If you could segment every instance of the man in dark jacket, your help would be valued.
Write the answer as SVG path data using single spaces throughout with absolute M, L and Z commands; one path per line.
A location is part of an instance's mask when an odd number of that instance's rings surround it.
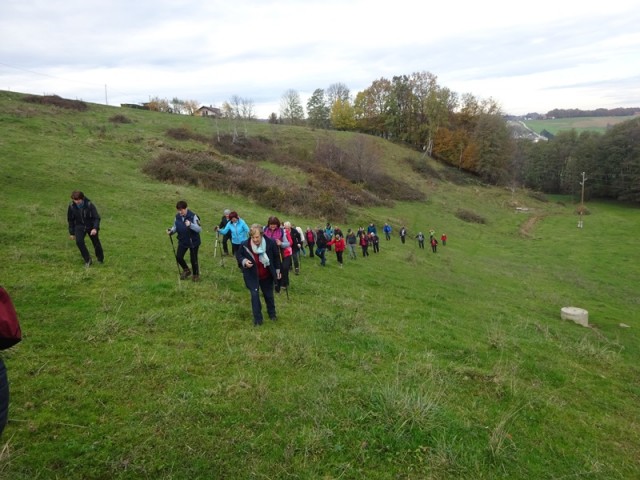
M 231 239 L 231 232 L 229 231 L 223 235 L 222 239 L 223 255 L 229 255 L 228 247 L 228 243 Z M 229 221 L 229 218 L 231 211 L 230 209 L 225 209 L 219 225 L 218 224 L 219 229 L 224 229 Z
M 250 238 L 242 243 L 236 254 L 237 264 L 242 270 L 246 287 L 250 290 L 254 326 L 262 325 L 263 317 L 260 296 L 261 290 L 265 301 L 269 317 L 273 320 L 277 319 L 276 313 L 274 291 L 274 281 L 281 279 L 281 264 L 279 248 L 275 242 L 264 235 L 262 225 L 254 224 L 250 227 Z
M 85 244 L 85 235 L 88 233 L 93 245 L 98 262 L 103 263 L 104 259 L 103 249 L 98 235 L 100 227 L 100 217 L 94 204 L 80 191 L 73 191 L 71 195 L 72 202 L 69 205 L 67 214 L 69 234 L 71 239 L 75 239 L 77 245 L 84 260 L 86 268 L 92 264 L 92 260 L 88 250 Z

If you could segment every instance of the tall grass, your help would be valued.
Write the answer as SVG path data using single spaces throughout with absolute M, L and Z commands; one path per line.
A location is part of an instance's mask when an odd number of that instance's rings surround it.
M 2 178 L 0 225 L 0 277 L 16 303 L 25 335 L 22 344 L 3 353 L 12 389 L 10 421 L 0 442 L 0 477 L 13 479 L 212 478 L 472 479 L 483 478 L 638 478 L 640 445 L 638 390 L 638 336 L 637 241 L 640 231 L 637 209 L 608 203 L 590 203 L 584 229 L 578 230 L 574 205 L 540 201 L 523 193 L 417 177 L 404 160 L 414 153 L 385 143 L 384 172 L 425 191 L 427 201 L 352 208 L 339 225 L 342 229 L 390 222 L 395 229 L 392 241 L 381 240 L 381 252 L 338 267 L 332 252 L 324 269 L 309 257 L 302 259 L 301 275 L 292 277 L 290 296 L 277 296 L 278 321 L 253 329 L 248 294 L 233 259 L 213 258 L 214 227 L 225 208 L 234 208 L 249 222 L 264 223 L 273 212 L 303 227 L 321 225 L 333 218 L 287 215 L 224 192 L 158 182 L 143 174 L 141 167 L 164 150 L 185 150 L 185 142 L 166 135 L 169 128 L 185 128 L 202 135 L 216 135 L 210 120 L 91 105 L 84 113 L 22 102 L 19 94 L 0 94 L 0 174 Z M 164 231 L 174 217 L 176 200 L 184 198 L 204 220 L 201 283 L 179 281 L 171 244 Z M 67 238 L 65 211 L 70 191 L 80 187 L 101 211 L 106 262 L 85 270 L 75 244 Z M 314 132 L 300 128 L 249 123 L 247 131 L 302 150 L 312 148 Z M 418 248 L 412 236 L 432 228 L 450 238 L 435 254 Z M 559 320 L 561 307 L 571 305 L 588 309 L 592 329 Z M 403 224 L 410 230 L 407 244 L 401 244 L 396 233 Z M 471 212 L 485 223 L 459 219 L 459 211 Z M 268 167 L 275 172 L 295 171 L 272 160 Z M 125 114 L 131 123 L 109 121 L 117 114 Z M 523 236 L 522 229 L 534 214 L 538 219 Z M 186 150 L 201 151 L 201 144 L 193 141 Z M 529 213 L 517 213 L 515 205 L 529 207 Z

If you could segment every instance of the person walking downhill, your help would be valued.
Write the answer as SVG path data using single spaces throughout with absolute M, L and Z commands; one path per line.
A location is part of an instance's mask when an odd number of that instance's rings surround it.
M 446 246 L 447 237 L 446 233 L 443 233 L 441 237 L 441 241 L 443 246 Z
M 318 227 L 316 234 L 316 254 L 320 259 L 320 265 L 324 267 L 326 264 L 326 254 L 327 242 L 324 230 Z
M 306 251 L 305 246 L 306 248 L 306 242 L 305 235 L 300 226 L 296 226 L 294 225 L 295 230 L 298 232 L 298 235 L 300 239 L 300 252 L 304 258 L 305 257 L 307 256 Z
M 390 240 L 391 239 L 392 227 L 387 223 L 385 223 L 383 227 L 383 231 L 385 235 L 386 240 Z
M 401 241 L 404 245 L 406 239 L 407 233 L 407 231 L 405 227 L 403 226 L 400 231 L 399 233 L 401 240 Z
M 247 240 L 249 233 L 249 228 L 245 221 L 239 217 L 238 212 L 232 211 L 229 215 L 229 220 L 225 227 L 221 229 L 216 225 L 215 230 L 220 234 L 225 235 L 229 232 L 231 234 L 232 250 L 232 254 L 235 255 L 243 242 Z
M 281 268 L 279 248 L 274 241 L 264 236 L 262 226 L 254 223 L 250 229 L 250 238 L 242 243 L 236 254 L 237 265 L 242 269 L 244 281 L 251 294 L 251 301 L 254 326 L 263 325 L 263 316 L 260 295 L 261 291 L 265 301 L 269 317 L 273 321 L 277 320 L 274 292 L 274 285 L 281 277 Z
M 197 283 L 200 278 L 199 274 L 198 253 L 199 247 L 201 243 L 200 233 L 202 229 L 198 216 L 189 209 L 186 201 L 182 200 L 177 202 L 176 207 L 177 211 L 173 226 L 166 231 L 168 235 L 178 234 L 178 247 L 176 257 L 177 262 L 183 270 L 180 276 L 180 280 L 184 280 L 193 274 L 192 280 Z M 191 271 L 188 267 L 184 259 L 187 249 L 190 253 Z
M 307 245 L 308 245 L 310 254 L 309 253 L 310 258 L 314 258 L 314 249 L 316 242 L 316 235 L 313 230 L 309 227 L 307 227 L 305 234 Z
M 281 277 L 279 281 L 276 285 L 276 292 L 279 293 L 282 287 L 287 288 L 289 284 L 288 272 L 291 267 L 291 256 L 292 252 L 291 245 L 291 238 L 285 232 L 279 219 L 275 216 L 271 216 L 268 220 L 267 225 L 263 228 L 264 236 L 276 242 L 276 245 L 279 247 L 281 255 Z
M 369 242 L 367 234 L 363 232 L 360 236 L 360 238 L 359 243 L 362 249 L 362 256 L 365 257 L 369 256 L 368 249 Z
M 425 247 L 425 234 L 424 236 L 423 232 L 419 232 L 417 236 L 415 237 L 418 241 L 419 248 L 424 249 Z
M 346 247 L 345 241 L 341 234 L 337 233 L 332 240 L 327 243 L 327 245 L 335 245 L 335 251 L 338 263 L 341 269 L 343 266 L 343 254 Z
M 72 191 L 71 196 L 72 201 L 68 207 L 67 217 L 70 239 L 75 240 L 77 246 L 80 252 L 87 268 L 92 264 L 92 259 L 86 246 L 84 237 L 88 234 L 93 245 L 96 258 L 100 264 L 104 262 L 104 252 L 99 238 L 100 222 L 101 219 L 95 206 L 81 191 Z
M 222 241 L 223 255 L 229 255 L 228 247 L 228 243 L 231 239 L 231 232 L 229 231 L 222 236 Z M 226 209 L 223 211 L 223 215 L 219 224 L 219 229 L 224 229 L 229 221 L 229 218 L 231 211 L 230 209 Z
M 350 229 L 349 228 L 347 234 L 346 238 L 346 242 L 349 249 L 349 259 L 356 260 L 357 258 L 356 248 L 357 246 L 357 238 L 354 232 Z
M 432 252 L 436 254 L 438 242 L 435 236 L 432 236 L 430 244 L 431 242 Z

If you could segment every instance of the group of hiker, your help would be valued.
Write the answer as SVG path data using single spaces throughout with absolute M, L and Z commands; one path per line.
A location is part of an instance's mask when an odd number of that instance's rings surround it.
M 357 260 L 359 245 L 363 259 L 369 256 L 370 249 L 375 253 L 380 253 L 380 240 L 375 223 L 370 223 L 366 228 L 360 227 L 355 231 L 349 228 L 345 235 L 341 229 L 328 222 L 325 227 L 307 227 L 305 231 L 288 221 L 282 222 L 275 216 L 269 217 L 265 226 L 255 223 L 249 226 L 235 211 L 226 208 L 221 219 L 214 229 L 217 235 L 215 249 L 220 245 L 220 256 L 233 255 L 242 271 L 245 284 L 250 292 L 254 326 L 262 325 L 263 317 L 260 292 L 265 301 L 269 318 L 275 321 L 277 317 L 274 292 L 279 293 L 283 290 L 288 294 L 290 270 L 297 276 L 300 272 L 300 257 L 308 254 L 310 258 L 318 257 L 320 266 L 326 266 L 327 252 L 334 251 L 340 269 L 344 264 L 344 252 L 348 250 L 349 260 Z M 200 281 L 200 272 L 198 254 L 201 243 L 202 226 L 199 216 L 188 207 L 187 201 L 181 200 L 176 203 L 176 214 L 172 225 L 166 231 L 170 238 L 181 281 L 191 278 L 194 283 Z M 91 239 L 98 262 L 104 262 L 104 253 L 99 239 L 100 219 L 96 206 L 80 191 L 73 191 L 68 209 L 69 234 L 76 242 L 86 266 L 91 266 L 93 262 L 85 243 L 86 234 Z M 436 254 L 438 242 L 433 229 L 428 233 L 432 251 Z M 383 229 L 386 240 L 391 240 L 392 227 L 386 222 Z M 420 248 L 424 249 L 425 235 L 420 231 L 415 237 Z M 407 229 L 403 226 L 398 233 L 403 245 L 408 235 Z M 446 245 L 446 234 L 441 235 L 442 244 Z M 185 260 L 187 251 L 190 257 L 190 267 Z M 177 235 L 177 250 L 173 241 L 173 235 Z

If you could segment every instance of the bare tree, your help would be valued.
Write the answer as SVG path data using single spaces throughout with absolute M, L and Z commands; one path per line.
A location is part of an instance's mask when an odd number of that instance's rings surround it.
M 295 90 L 289 88 L 283 95 L 281 99 L 280 110 L 280 116 L 283 122 L 294 125 L 301 125 L 304 121 L 304 108 L 303 108 L 299 93 Z

